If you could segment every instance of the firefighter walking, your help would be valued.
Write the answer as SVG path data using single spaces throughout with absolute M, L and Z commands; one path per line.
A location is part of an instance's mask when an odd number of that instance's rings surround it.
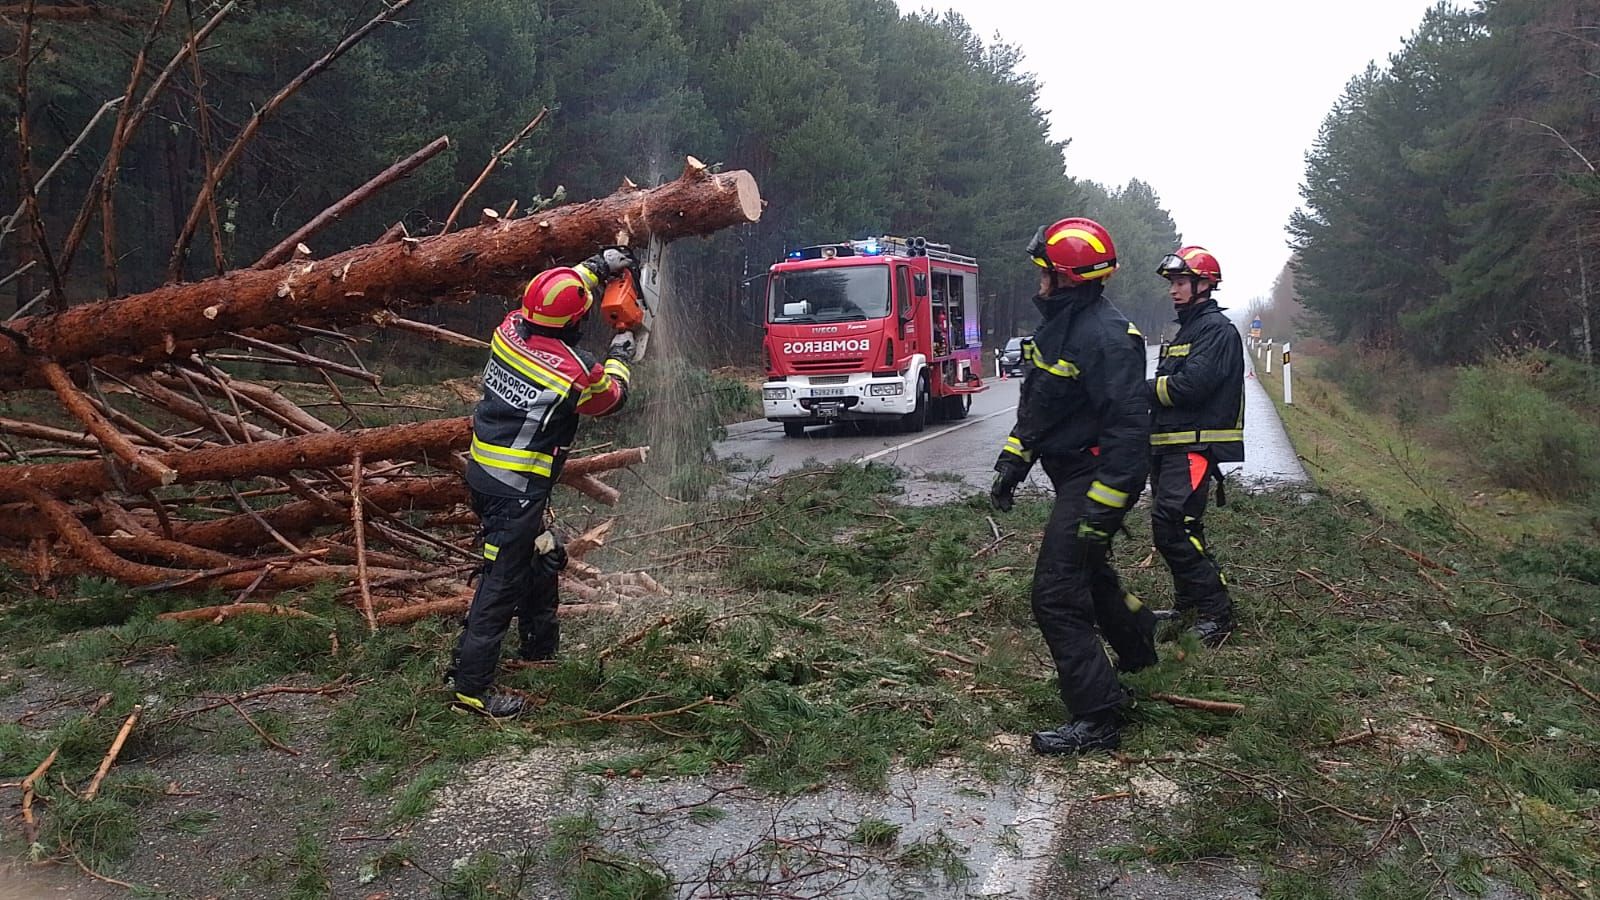
M 1025 349 L 1028 367 L 1021 389 L 1016 424 L 997 460 L 991 498 L 997 510 L 1010 510 L 1015 489 L 1038 461 L 1054 486 L 1056 497 L 1043 537 L 1032 584 L 1032 611 L 1054 661 L 1069 721 L 1055 729 L 1035 733 L 1030 744 L 1037 753 L 1064 755 L 1119 747 L 1123 707 L 1129 699 L 1101 643 L 1102 634 L 1117 655 L 1116 670 L 1133 671 L 1156 663 L 1154 614 L 1123 589 L 1110 561 L 1111 541 L 1142 488 L 1148 471 L 1150 411 L 1146 397 L 1144 340 L 1135 327 L 1103 297 L 1106 281 L 1118 267 L 1112 238 L 1096 221 L 1069 217 L 1039 230 L 1027 251 L 1042 273 L 1037 305 L 1043 322 Z
M 559 267 L 540 273 L 526 286 L 520 307 L 509 313 L 491 337 L 491 354 L 484 371 L 482 400 L 476 405 L 466 479 L 481 526 L 483 566 L 448 675 L 456 707 L 496 718 L 514 716 L 522 710 L 521 698 L 491 690 L 502 642 L 514 614 L 519 619 L 520 658 L 530 661 L 551 659 L 559 647 L 558 574 L 566 565 L 565 549 L 546 521 L 547 504 L 577 431 L 579 416 L 603 416 L 622 408 L 627 394 L 635 338 L 627 332 L 616 335 L 603 362 L 577 345 L 583 319 L 596 303 L 606 281 L 635 265 L 625 250 L 609 249 L 574 267 Z
M 1185 246 L 1164 258 L 1157 272 L 1168 279 L 1179 325 L 1177 336 L 1166 347 L 1148 391 L 1152 412 L 1151 444 L 1152 524 L 1154 542 L 1172 573 L 1174 584 L 1174 615 L 1194 614 L 1193 634 L 1204 644 L 1215 647 L 1225 641 L 1235 625 L 1226 580 L 1207 543 L 1203 521 L 1212 480 L 1220 481 L 1218 463 L 1243 461 L 1244 365 L 1241 336 L 1211 294 L 1221 283 L 1220 264 L 1210 252 L 1199 246 Z

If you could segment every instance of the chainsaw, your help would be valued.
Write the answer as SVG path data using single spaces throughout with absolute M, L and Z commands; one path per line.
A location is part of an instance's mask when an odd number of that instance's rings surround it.
M 602 317 L 619 333 L 632 332 L 635 339 L 634 360 L 643 359 L 661 301 L 661 282 L 664 265 L 665 244 L 657 238 L 652 238 L 636 271 L 629 268 L 609 282 L 604 292 L 601 304 Z

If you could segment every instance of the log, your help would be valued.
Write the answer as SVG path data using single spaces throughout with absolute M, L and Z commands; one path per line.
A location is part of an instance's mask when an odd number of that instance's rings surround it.
M 286 474 L 294 470 L 342 466 L 359 450 L 366 459 L 440 459 L 469 445 L 471 420 L 463 417 L 345 432 L 323 433 L 229 447 L 216 447 L 152 455 L 145 458 L 177 472 L 177 482 L 184 484 Z M 31 499 L 32 494 L 40 491 L 57 498 L 85 497 L 117 489 L 100 461 L 74 463 L 0 466 L 0 499 Z M 141 472 L 129 474 L 127 490 L 135 494 L 157 486 L 162 482 Z
M 449 598 L 406 605 L 387 610 L 376 615 L 377 625 L 399 625 L 410 624 L 427 618 L 465 614 L 469 606 L 473 595 L 468 592 Z M 577 604 L 564 603 L 557 607 L 557 615 L 562 618 L 595 611 L 617 612 L 620 608 L 619 604 L 586 602 Z M 563 583 L 562 590 L 571 592 L 571 585 Z
M 387 310 L 381 310 L 373 315 L 372 321 L 379 326 L 393 328 L 419 334 L 442 342 L 473 349 L 486 349 L 491 346 L 488 342 L 437 326 L 400 317 Z
M 173 521 L 173 538 L 182 543 L 215 550 L 242 550 L 273 542 L 272 536 L 260 524 L 263 520 L 280 533 L 303 534 L 343 519 L 349 496 L 336 493 L 323 500 L 301 500 L 258 510 L 256 516 L 240 515 L 199 522 Z M 455 474 L 402 479 L 364 487 L 363 504 L 392 514 L 413 509 L 426 510 L 447 509 L 470 501 L 463 480 Z M 568 484 L 594 473 L 640 463 L 647 457 L 648 447 L 627 449 L 568 460 L 560 482 Z M 30 506 L 0 506 L 0 537 L 21 541 L 51 530 L 43 528 Z M 30 467 L 0 467 L 0 481 L 8 470 Z M 418 426 L 390 426 L 398 429 Z
M 311 619 L 317 621 L 323 621 L 320 617 L 302 610 L 277 604 L 257 602 L 248 602 L 198 608 L 162 613 L 155 617 L 160 620 L 206 622 L 217 624 L 227 619 L 241 615 L 259 615 Z
M 581 475 L 563 479 L 563 483 L 567 483 L 576 490 L 607 506 L 615 506 L 620 500 L 622 495 L 619 490 L 603 482 L 591 475 Z
M 37 369 L 56 393 L 63 407 L 82 422 L 99 443 L 103 450 L 111 452 L 131 468 L 157 485 L 168 485 L 177 480 L 178 473 L 169 467 L 141 454 L 124 435 L 95 410 L 88 398 L 74 383 L 66 371 L 57 363 L 51 360 L 43 360 L 38 363 Z
M 99 447 L 99 442 L 85 431 L 79 432 L 8 418 L 0 418 L 0 434 L 73 446 L 93 448 Z
M 753 177 L 745 170 L 713 174 L 698 168 L 658 188 L 626 192 L 525 217 L 422 240 L 410 237 L 397 243 L 363 246 L 315 262 L 295 262 L 269 270 L 243 269 L 194 283 L 173 284 L 142 294 L 76 306 L 58 313 L 17 319 L 9 326 L 36 353 L 64 364 L 117 356 L 150 367 L 166 362 L 167 347 L 194 340 L 211 347 L 229 342 L 222 334 L 291 323 L 306 325 L 356 323 L 381 310 L 488 292 L 515 293 L 534 274 L 554 261 L 579 259 L 604 246 L 706 234 L 759 219 L 762 203 Z M 30 362 L 17 339 L 0 340 L 0 388 L 13 389 L 29 381 Z
M 295 252 L 298 245 L 387 186 L 406 177 L 449 146 L 448 136 L 441 136 L 408 157 L 394 164 L 325 210 L 286 238 L 253 265 L 253 269 L 270 269 L 288 260 Z
M 367 486 L 363 492 L 362 505 L 394 513 L 410 509 L 440 509 L 466 502 L 468 497 L 464 482 L 457 476 L 438 476 L 426 478 L 415 478 Z M 186 543 L 209 548 L 246 548 L 259 546 L 272 539 L 252 517 L 240 515 L 204 522 L 174 523 L 174 537 Z M 332 523 L 343 515 L 342 505 L 348 502 L 348 495 L 332 494 L 328 498 L 338 505 L 336 513 L 317 500 L 297 501 L 258 511 L 259 516 L 281 532 L 306 533 L 321 525 Z M 0 526 L 0 534 L 11 535 L 10 530 Z
M 74 552 L 73 556 L 55 562 L 80 564 L 86 569 L 111 577 L 128 584 L 186 586 L 200 584 L 229 589 L 243 589 L 256 580 L 258 574 L 250 570 L 278 564 L 271 560 L 240 564 L 251 568 L 240 571 L 217 570 L 208 574 L 136 563 L 117 556 L 81 524 L 65 504 L 34 489 L 28 489 L 28 498 Z M 347 567 L 300 565 L 274 571 L 268 580 L 278 587 L 304 586 L 331 579 L 348 580 L 354 573 Z

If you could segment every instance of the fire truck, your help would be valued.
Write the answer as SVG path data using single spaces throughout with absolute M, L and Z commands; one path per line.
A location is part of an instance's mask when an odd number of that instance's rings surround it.
M 801 248 L 771 267 L 767 276 L 765 342 L 767 376 L 762 390 L 765 418 L 783 424 L 786 436 L 803 436 L 806 427 L 844 420 L 893 421 L 907 431 L 922 431 L 930 420 L 965 418 L 970 409 L 972 395 L 983 390 L 977 260 L 925 239 L 884 236 Z

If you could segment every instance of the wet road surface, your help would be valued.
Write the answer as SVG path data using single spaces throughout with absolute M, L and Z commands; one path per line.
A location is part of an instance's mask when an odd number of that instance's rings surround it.
M 994 462 L 1014 422 L 1021 380 L 987 381 L 990 389 L 975 396 L 968 419 L 930 424 L 922 434 L 898 433 L 893 423 L 844 423 L 808 429 L 804 438 L 786 437 L 780 424 L 759 419 L 730 426 L 727 439 L 714 446 L 718 459 L 745 461 L 742 478 L 755 482 L 803 467 L 808 463 L 879 462 L 895 465 L 907 473 L 903 481 L 904 501 L 916 505 L 943 503 L 975 491 L 986 491 L 993 477 Z M 1235 483 L 1251 487 L 1309 483 L 1268 395 L 1256 380 L 1250 355 L 1246 352 L 1246 462 L 1223 466 Z M 1036 466 L 1025 489 L 1048 490 L 1048 481 Z M 1157 349 L 1149 348 L 1149 370 L 1153 375 Z

